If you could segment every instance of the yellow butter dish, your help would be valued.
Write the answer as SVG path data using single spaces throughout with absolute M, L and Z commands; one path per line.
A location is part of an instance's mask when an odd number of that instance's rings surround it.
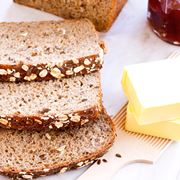
M 147 63 L 143 63 L 134 65 L 130 65 L 124 68 L 122 82 L 123 89 L 126 95 L 134 110 L 134 115 L 140 125 L 155 123 L 160 122 L 166 120 L 171 121 L 180 118 L 180 59 L 175 60 L 165 60 Z
M 129 131 L 140 133 L 148 135 L 150 135 L 165 138 L 175 140 L 180 140 L 180 118 L 179 120 L 171 121 L 166 121 L 158 123 L 155 123 L 147 125 L 139 125 L 137 122 L 136 118 L 134 117 L 134 113 L 131 105 L 129 104 L 128 103 L 127 112 L 126 121 L 125 125 L 125 129 Z

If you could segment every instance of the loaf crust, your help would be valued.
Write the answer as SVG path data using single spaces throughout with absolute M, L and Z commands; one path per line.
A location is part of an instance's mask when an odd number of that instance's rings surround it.
M 91 56 L 79 58 L 80 59 L 65 61 L 60 67 L 59 65 L 51 66 L 47 64 L 39 64 L 35 65 L 29 64 L 25 64 L 21 63 L 16 65 L 12 65 L 0 64 L 0 71 L 3 71 L 3 73 L 0 73 L 0 81 L 3 82 L 13 82 L 34 81 L 38 81 L 55 79 L 66 78 L 74 77 L 80 75 L 89 74 L 93 72 L 96 72 L 102 68 L 103 60 L 98 56 L 100 55 L 91 55 Z M 61 76 L 56 75 L 56 73 L 52 73 L 53 68 L 54 69 L 59 69 L 61 73 Z M 16 73 L 20 74 L 17 78 L 15 75 Z M 89 61 L 88 62 L 88 63 L 85 62 Z
M 0 116 L 0 127 L 9 129 L 26 130 L 35 130 L 52 129 L 56 129 L 56 130 L 74 126 L 80 126 L 92 120 L 96 120 L 99 116 L 102 110 L 101 107 L 93 107 L 82 111 L 78 111 L 71 114 L 65 114 L 61 117 L 51 116 L 53 115 L 47 116 L 43 116 L 41 117 L 37 115 L 27 116 L 20 116 L 16 115 L 8 116 Z
M 48 165 L 47 164 L 48 170 L 47 172 L 45 169 L 27 170 L 23 171 L 23 172 L 17 169 L 7 168 L 1 167 L 0 170 L 0 174 L 8 176 L 12 178 L 13 179 L 31 179 L 44 176 L 51 175 L 57 173 L 63 173 L 72 169 L 76 169 L 85 166 L 94 162 L 99 158 L 105 153 L 107 152 L 109 148 L 113 145 L 115 138 L 115 128 L 113 123 L 111 119 L 103 109 L 104 113 L 103 114 L 104 119 L 109 126 L 111 130 L 111 134 L 105 144 L 102 145 L 101 149 L 99 149 L 95 152 L 93 152 L 87 155 L 84 155 L 76 159 L 75 161 L 67 162 L 61 163 L 63 162 L 59 162 L 59 164 L 53 165 L 52 164 Z
M 117 17 L 126 3 L 128 1 L 126 0 L 114 0 L 112 3 L 114 4 L 111 6 L 116 8 L 114 10 L 113 8 L 110 14 L 109 18 L 106 25 L 104 26 L 106 26 L 105 31 L 108 31 L 111 27 L 112 25 L 115 21 Z

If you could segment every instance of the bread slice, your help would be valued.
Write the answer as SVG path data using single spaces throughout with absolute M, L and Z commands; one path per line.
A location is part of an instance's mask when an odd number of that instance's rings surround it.
M 52 21 L 34 22 L 9 22 L 11 23 L 6 22 L 0 23 L 0 81 L 20 82 L 21 81 L 38 81 L 54 79 L 60 79 L 64 77 L 70 77 L 89 73 L 97 71 L 102 67 L 103 59 L 103 50 L 99 44 L 99 38 L 92 23 L 86 19 L 81 20 Z
M 53 129 L 58 129 L 62 128 L 86 123 L 87 121 L 96 119 L 102 110 L 102 99 L 100 83 L 100 76 L 99 72 L 88 74 L 88 75 L 69 78 L 65 78 L 60 80 L 52 80 L 48 81 L 36 82 L 9 83 L 5 82 L 0 84 L 0 126 L 4 128 L 23 129 L 44 129 L 48 128 Z
M 70 128 L 65 131 L 48 131 L 48 130 L 39 132 L 10 130 L 4 129 L 0 129 L 0 144 L 1 148 L 0 155 L 0 173 L 17 179 L 17 177 L 27 179 L 35 178 L 35 177 L 48 175 L 59 172 L 62 173 L 66 171 L 74 168 L 78 168 L 93 162 L 96 159 L 101 156 L 112 146 L 115 136 L 114 127 L 110 118 L 105 112 L 99 118 L 97 121 L 92 121 L 80 127 L 76 126 L 77 127 Z
M 36 8 L 56 15 L 61 16 L 65 18 L 73 18 L 77 19 L 82 18 L 87 18 L 91 20 L 95 25 L 97 30 L 100 31 L 106 31 L 109 29 L 119 13 L 125 4 L 127 0 L 72 0 L 68 1 L 56 0 L 48 1 L 50 0 L 13 0 L 16 2 L 20 4 Z

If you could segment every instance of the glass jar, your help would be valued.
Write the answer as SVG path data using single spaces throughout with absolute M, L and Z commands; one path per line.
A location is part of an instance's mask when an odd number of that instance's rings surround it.
M 148 19 L 153 30 L 160 38 L 168 42 L 176 45 L 180 45 L 180 0 L 149 0 L 148 11 Z

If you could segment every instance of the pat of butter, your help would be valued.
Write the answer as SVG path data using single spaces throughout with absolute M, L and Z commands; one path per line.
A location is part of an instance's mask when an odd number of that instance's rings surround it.
M 134 117 L 134 113 L 130 104 L 128 104 L 126 120 L 125 129 L 129 131 L 140 133 L 148 135 L 150 135 L 165 138 L 175 140 L 180 140 L 180 119 L 175 121 L 167 121 L 156 123 L 151 124 L 147 125 L 139 125 L 137 122 L 136 118 Z
M 134 114 L 139 124 L 143 125 L 144 124 L 148 124 L 162 121 L 167 120 L 174 120 L 180 118 L 180 58 L 175 60 L 165 60 L 128 66 L 124 68 L 123 74 L 122 85 L 125 93 L 132 105 L 134 110 Z

